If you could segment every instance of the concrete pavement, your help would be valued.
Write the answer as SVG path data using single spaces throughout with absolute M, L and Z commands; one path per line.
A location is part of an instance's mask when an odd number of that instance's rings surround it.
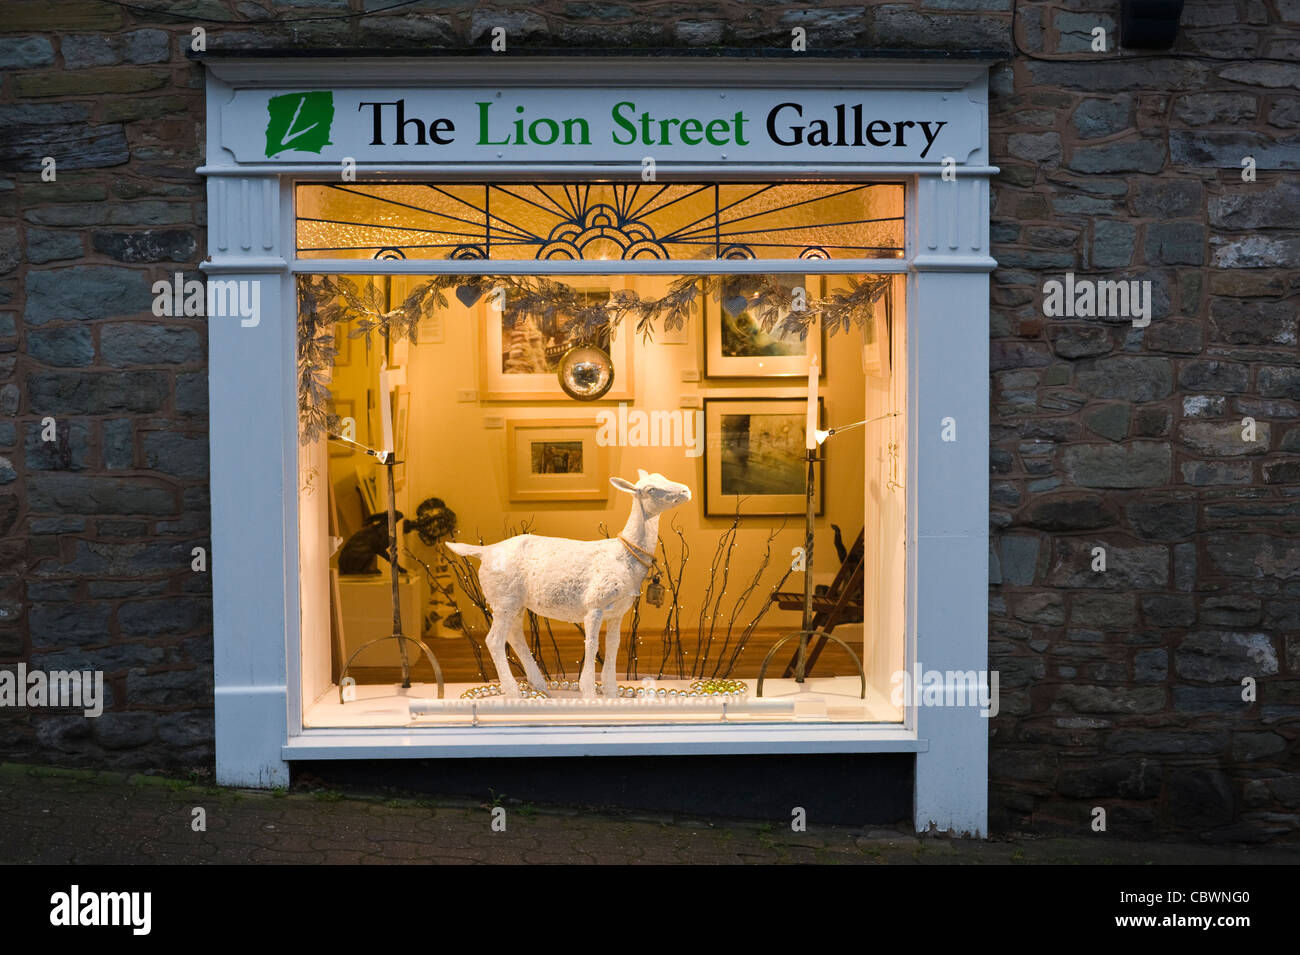
M 1134 842 L 1106 836 L 1061 838 L 1003 837 L 982 841 L 919 837 L 905 829 L 867 830 L 809 825 L 807 832 L 792 832 L 788 821 L 762 822 L 661 817 L 505 803 L 499 806 L 442 798 L 388 798 L 326 789 L 268 793 L 218 788 L 193 780 L 0 763 L 0 863 L 81 864 L 228 863 L 382 864 L 423 863 L 446 864 L 788 864 L 1009 864 L 1056 863 L 1145 864 L 1149 863 L 1294 864 L 1300 861 L 1300 848 L 1237 848 L 1191 844 Z M 493 820 L 504 821 L 504 831 L 493 830 Z

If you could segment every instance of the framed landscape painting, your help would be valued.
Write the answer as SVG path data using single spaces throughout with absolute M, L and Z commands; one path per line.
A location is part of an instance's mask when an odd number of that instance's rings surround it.
M 595 418 L 581 419 L 542 419 L 520 418 L 507 421 L 507 465 L 509 498 L 513 501 L 606 501 L 609 489 L 609 457 L 607 448 L 597 443 L 598 424 Z
M 705 399 L 705 516 L 760 515 L 803 515 L 806 505 L 806 399 L 762 398 Z M 817 481 L 814 488 L 815 513 L 822 514 L 826 463 L 824 459 L 817 466 Z M 819 397 L 818 420 L 822 423 L 825 409 Z
M 743 297 L 730 297 L 724 284 L 719 302 L 708 297 L 705 302 L 705 378 L 807 378 L 810 342 L 814 353 L 822 356 L 820 378 L 825 378 L 824 338 L 820 321 L 815 320 L 810 324 L 806 338 L 802 339 L 796 334 L 782 336 L 778 329 L 790 312 L 782 308 L 771 332 L 763 330 L 761 316 L 744 307 Z M 803 287 L 809 302 L 823 296 L 823 280 L 817 276 L 779 276 L 779 283 L 788 288 Z

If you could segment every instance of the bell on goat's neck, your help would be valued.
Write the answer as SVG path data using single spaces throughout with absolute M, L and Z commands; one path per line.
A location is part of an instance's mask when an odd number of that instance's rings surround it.
M 645 598 L 648 604 L 657 608 L 662 605 L 664 598 L 664 589 L 660 583 L 660 576 L 657 572 L 646 589 Z

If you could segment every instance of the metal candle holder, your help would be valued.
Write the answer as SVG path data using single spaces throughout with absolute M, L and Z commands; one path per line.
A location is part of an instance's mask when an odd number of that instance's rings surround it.
M 861 683 L 860 697 L 865 699 L 866 687 L 865 671 L 859 658 L 850 646 L 832 633 L 812 627 L 814 547 L 814 515 L 815 464 L 819 460 L 817 449 L 808 449 L 806 453 L 807 466 L 806 485 L 806 502 L 804 598 L 802 630 L 784 636 L 769 650 L 760 668 L 756 688 L 756 696 L 761 696 L 767 667 L 779 649 L 792 639 L 798 639 L 798 651 L 795 664 L 795 681 L 800 684 L 806 681 L 808 643 L 814 636 L 835 642 L 849 654 L 859 674 Z M 891 412 L 826 431 L 816 431 L 818 446 L 831 435 L 856 428 L 886 417 L 896 416 L 897 412 Z
M 397 640 L 401 661 L 402 689 L 410 688 L 410 665 L 406 642 L 412 642 L 420 648 L 433 667 L 438 687 L 438 698 L 443 699 L 445 694 L 444 678 L 438 661 L 427 645 L 421 640 L 406 636 L 402 629 L 400 605 L 394 469 L 397 463 L 395 453 L 374 450 L 334 432 L 329 432 L 330 439 L 340 441 L 376 458 L 385 465 L 387 474 L 388 502 L 389 561 L 390 565 L 393 630 L 392 634 L 367 642 L 351 654 L 340 674 L 340 692 L 341 702 L 346 702 L 343 685 L 353 661 L 366 650 L 387 640 Z
M 798 639 L 798 650 L 795 667 L 795 681 L 800 684 L 805 683 L 808 645 L 811 638 L 818 637 L 834 641 L 848 653 L 858 671 L 861 682 L 860 696 L 865 699 L 866 687 L 865 671 L 856 653 L 842 640 L 829 632 L 813 628 L 812 617 L 814 550 L 814 518 L 815 514 L 814 495 L 815 465 L 818 460 L 817 449 L 808 449 L 806 453 L 807 466 L 806 503 L 804 598 L 802 629 L 784 636 L 774 644 L 765 657 L 759 671 L 756 688 L 756 696 L 762 696 L 766 670 L 771 660 L 781 647 L 791 640 Z

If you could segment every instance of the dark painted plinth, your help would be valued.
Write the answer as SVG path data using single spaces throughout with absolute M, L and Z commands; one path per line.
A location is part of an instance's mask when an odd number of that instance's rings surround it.
M 516 802 L 660 813 L 788 821 L 794 806 L 804 807 L 809 823 L 861 826 L 897 824 L 911 819 L 915 757 L 909 754 L 823 755 L 624 757 L 294 762 L 293 781 L 376 791 L 418 793 L 491 801 L 496 795 L 507 805 Z

